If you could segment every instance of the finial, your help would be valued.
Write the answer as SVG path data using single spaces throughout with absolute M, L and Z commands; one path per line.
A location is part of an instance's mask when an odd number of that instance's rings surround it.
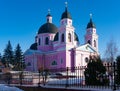
M 50 14 L 50 9 L 48 9 L 48 14 Z
M 68 6 L 68 2 L 65 2 L 66 9 Z
M 92 13 L 90 13 L 90 19 L 92 19 Z
M 68 2 L 65 2 L 65 10 L 67 13 L 68 3 Z

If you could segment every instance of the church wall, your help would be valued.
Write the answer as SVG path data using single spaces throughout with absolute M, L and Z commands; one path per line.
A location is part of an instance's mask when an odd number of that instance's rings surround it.
M 60 43 L 62 44 L 60 46 L 60 44 L 56 46 L 54 46 L 54 50 L 58 50 L 56 49 L 60 50 L 61 47 L 61 49 L 65 48 L 65 44 Z
M 85 51 L 76 51 L 75 56 L 76 63 L 76 67 L 81 66 L 86 66 L 87 64 L 86 60 L 84 59 L 87 58 L 89 59 L 90 53 Z
M 45 55 L 45 67 L 49 69 L 53 68 L 57 68 L 58 62 L 57 61 L 57 57 L 58 57 L 57 53 L 55 54 L 56 53 L 52 54 L 49 54 Z
M 59 68 L 64 68 L 66 63 L 65 60 L 66 60 L 66 56 L 64 51 L 58 51 L 60 52 L 48 53 L 46 54 L 38 57 L 38 63 L 37 63 L 39 68 L 42 67 L 46 69 L 50 69 Z
M 66 67 L 71 67 L 71 62 L 75 60 L 70 59 L 72 58 L 70 57 L 74 55 L 71 55 L 71 51 L 66 51 Z
M 66 66 L 66 51 L 64 50 L 62 50 L 58 52 L 58 59 L 59 63 L 58 68 L 65 68 Z
M 38 43 L 40 38 L 41 42 L 40 40 L 40 44 L 39 46 L 39 42 L 37 47 L 38 49 L 39 50 L 44 51 L 48 51 L 49 49 L 49 51 L 53 50 L 53 46 L 52 42 L 54 39 L 55 34 L 52 34 L 47 33 L 43 34 L 39 34 L 38 37 L 38 41 L 37 41 Z M 48 36 L 49 40 L 49 44 L 47 45 L 45 44 L 45 40 Z
M 37 47 L 40 49 L 38 50 L 44 51 L 45 51 L 45 52 L 49 50 L 50 51 L 54 50 L 53 49 L 53 46 L 46 45 L 46 46 Z
M 37 55 L 37 69 L 43 68 L 44 61 L 42 61 L 43 59 L 43 55 L 41 54 L 42 55 Z
M 33 55 L 29 55 L 25 56 L 25 58 L 26 62 L 25 60 L 26 68 L 26 70 L 29 71 L 34 71 L 35 69 L 35 63 L 34 65 L 35 56 Z

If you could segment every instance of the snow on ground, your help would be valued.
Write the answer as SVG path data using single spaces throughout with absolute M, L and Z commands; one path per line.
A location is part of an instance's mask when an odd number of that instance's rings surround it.
M 0 84 L 0 91 L 24 91 L 16 87 L 12 87 L 2 84 Z
M 53 85 L 55 86 L 44 85 L 46 86 L 42 85 L 40 86 L 46 88 L 51 88 L 64 89 L 69 89 L 79 91 L 80 90 L 87 91 L 85 90 L 96 91 L 113 91 L 113 89 L 111 88 L 102 88 L 88 87 L 70 87 L 70 86 L 66 88 L 65 86 L 57 86 Z M 120 91 L 120 90 L 114 90 L 116 91 Z
M 53 78 L 55 79 L 48 79 L 48 82 L 45 84 L 60 84 L 65 85 L 66 83 L 66 81 L 69 85 L 73 85 L 72 84 L 74 85 L 77 84 L 81 85 L 79 84 L 84 85 L 84 80 L 81 78 L 75 78 L 63 79 L 57 79 Z

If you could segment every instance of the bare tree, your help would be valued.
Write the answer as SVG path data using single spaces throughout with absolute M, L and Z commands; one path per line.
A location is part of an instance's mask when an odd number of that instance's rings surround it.
M 118 51 L 118 47 L 117 47 L 116 43 L 113 38 L 107 43 L 107 44 L 105 52 L 105 57 L 107 61 L 113 62 L 114 61 Z

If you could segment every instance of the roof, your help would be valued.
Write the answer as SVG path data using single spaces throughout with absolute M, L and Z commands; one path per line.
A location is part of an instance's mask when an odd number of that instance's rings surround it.
M 51 17 L 50 13 L 48 13 L 46 17 Z
M 91 21 L 93 20 L 91 18 L 89 22 L 87 25 L 87 29 L 90 28 L 96 28 L 95 24 Z
M 74 32 L 74 39 L 75 41 L 79 41 L 77 34 Z
M 38 34 L 47 33 L 57 33 L 58 31 L 57 27 L 53 24 L 51 23 L 47 23 L 43 24 L 40 28 L 39 27 Z
M 93 52 L 91 53 L 98 52 L 89 44 L 84 44 L 84 45 L 77 47 L 76 50 L 86 51 L 89 52 Z
M 37 50 L 37 43 L 33 43 L 30 47 L 31 50 Z
M 72 18 L 70 14 L 67 9 L 67 6 L 64 13 L 63 11 L 62 17 L 61 15 L 61 20 L 65 18 L 73 19 Z

